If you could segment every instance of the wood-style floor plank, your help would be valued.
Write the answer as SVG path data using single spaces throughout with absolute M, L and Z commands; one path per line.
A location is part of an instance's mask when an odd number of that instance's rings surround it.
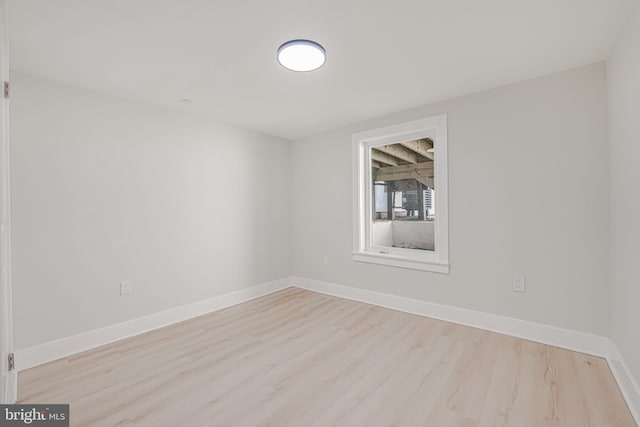
M 70 403 L 72 426 L 389 426 L 534 427 L 557 426 L 629 427 L 636 426 L 605 360 L 499 334 L 297 289 L 293 288 L 21 372 L 19 376 L 19 402 L 24 403 Z

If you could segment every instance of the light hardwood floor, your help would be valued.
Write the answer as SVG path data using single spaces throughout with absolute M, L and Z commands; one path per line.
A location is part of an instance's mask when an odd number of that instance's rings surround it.
M 636 426 L 605 360 L 512 337 L 292 288 L 252 301 L 22 372 L 19 377 L 19 401 L 26 403 L 71 403 L 71 425 L 117 426 L 122 425 L 153 426 L 431 426 L 435 427 L 500 426 L 532 427 L 555 426 Z

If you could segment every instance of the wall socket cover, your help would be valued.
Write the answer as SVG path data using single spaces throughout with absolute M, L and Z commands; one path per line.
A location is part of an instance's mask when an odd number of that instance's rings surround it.
M 128 295 L 132 293 L 132 285 L 131 281 L 121 281 L 120 284 L 120 295 Z
M 524 276 L 520 275 L 516 275 L 513 279 L 513 291 L 516 292 L 520 292 L 522 293 L 526 292 L 526 280 Z

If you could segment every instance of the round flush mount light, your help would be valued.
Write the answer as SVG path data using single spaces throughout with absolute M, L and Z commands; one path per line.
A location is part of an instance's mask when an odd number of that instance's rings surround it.
M 278 48 L 277 53 L 278 62 L 284 67 L 290 70 L 302 72 L 311 71 L 318 69 L 325 63 L 326 57 L 326 51 L 320 44 L 310 40 L 302 39 L 296 39 L 284 43 Z

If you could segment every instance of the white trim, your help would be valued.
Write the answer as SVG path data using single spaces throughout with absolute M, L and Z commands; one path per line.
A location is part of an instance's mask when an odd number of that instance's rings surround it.
M 326 282 L 297 277 L 292 277 L 293 286 L 313 291 L 379 306 L 426 317 L 442 320 L 504 334 L 600 357 L 606 357 L 609 346 L 608 338 L 600 336 L 556 327 L 498 315 L 419 300 Z
M 290 277 L 225 294 L 208 299 L 103 328 L 45 343 L 16 352 L 16 370 L 20 371 L 130 337 L 251 300 L 292 286 L 312 291 L 418 315 L 491 331 L 600 357 L 606 359 L 636 422 L 640 426 L 640 388 L 615 344 L 610 339 L 600 336 L 483 312 L 439 304 L 332 283 L 298 277 Z
M 638 426 L 640 426 L 640 386 L 638 381 L 633 375 L 629 367 L 620 352 L 615 342 L 609 339 L 609 350 L 607 356 L 607 361 L 617 383 Z
M 606 337 L 498 315 L 439 304 L 332 283 L 292 276 L 291 282 L 294 287 L 361 302 L 404 312 L 482 329 L 595 356 L 605 358 L 628 406 L 636 422 L 640 427 L 640 386 L 638 381 L 632 374 L 630 369 L 613 341 Z
M 71 355 L 163 327 L 209 313 L 244 302 L 290 287 L 289 277 L 232 292 L 146 316 L 68 337 L 16 351 L 16 370 L 21 371 Z
M 426 261 L 399 256 L 391 254 L 386 254 L 367 252 L 361 252 L 357 253 L 353 253 L 352 257 L 355 261 L 372 263 L 385 265 L 409 269 L 413 269 L 447 274 L 449 271 L 449 264 L 436 261 Z
M 8 354 L 14 351 L 13 336 L 11 246 L 10 183 L 10 140 L 9 127 L 10 103 L 9 99 L 4 97 L 4 90 L 0 90 L 0 99 L 0 404 L 13 403 L 17 400 L 17 374 L 15 370 L 8 371 Z M 9 67 L 9 41 L 8 18 L 8 5 L 6 0 L 0 0 L 0 54 L 0 85 L 9 81 L 10 76 Z
M 447 114 L 436 116 L 352 134 L 353 160 L 353 260 L 358 261 L 443 273 L 449 273 L 448 203 L 447 138 Z M 432 138 L 437 148 L 434 165 L 436 223 L 434 227 L 435 251 L 375 247 L 371 245 L 372 192 L 370 148 L 377 146 L 397 143 L 409 140 L 420 139 L 427 137 Z

